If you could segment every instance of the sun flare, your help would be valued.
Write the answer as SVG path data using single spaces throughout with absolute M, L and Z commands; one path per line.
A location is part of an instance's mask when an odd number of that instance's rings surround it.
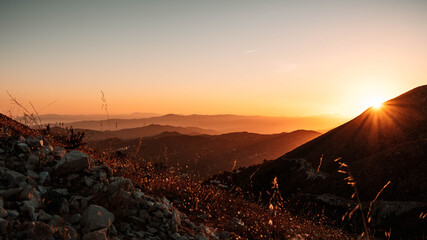
M 378 110 L 379 109 L 383 106 L 384 100 L 378 97 L 375 97 L 369 100 L 369 102 L 370 107 L 371 107 Z

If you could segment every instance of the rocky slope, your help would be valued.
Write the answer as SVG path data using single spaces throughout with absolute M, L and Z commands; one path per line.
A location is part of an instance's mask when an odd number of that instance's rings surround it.
M 52 146 L 44 137 L 22 136 L 36 133 L 22 125 L 20 129 L 16 129 L 16 125 L 2 124 L 0 134 L 0 234 L 2 239 L 183 239 L 228 239 L 228 232 L 216 232 L 212 229 L 201 225 L 197 226 L 187 218 L 185 214 L 180 212 L 165 198 L 160 199 L 145 194 L 141 188 L 128 179 L 114 175 L 113 170 L 105 165 L 94 166 L 92 158 L 81 152 L 73 150 L 67 152 L 64 148 Z

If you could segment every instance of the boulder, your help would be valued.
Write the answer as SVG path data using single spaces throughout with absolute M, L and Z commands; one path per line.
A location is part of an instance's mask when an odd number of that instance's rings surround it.
M 90 167 L 90 164 L 91 160 L 89 156 L 79 151 L 77 151 L 73 150 L 68 153 L 58 161 L 58 162 L 54 168 L 54 173 L 57 175 L 69 174 L 79 172 Z
M 100 206 L 96 205 L 91 205 L 83 212 L 81 220 L 81 224 L 82 226 L 90 231 L 97 230 L 104 228 L 109 228 L 113 222 L 114 220 L 114 214 L 110 212 L 106 209 Z
M 43 145 L 43 140 L 37 139 L 31 136 L 26 139 L 26 143 L 32 148 L 34 149 L 38 149 L 42 147 Z
M 89 234 L 84 235 L 83 240 L 107 240 L 107 229 L 105 228 L 93 232 L 87 233 Z
M 6 170 L 5 175 L 5 176 L 9 181 L 11 184 L 15 185 L 19 185 L 20 183 L 25 181 L 27 177 L 24 175 L 18 172 L 11 170 Z
M 16 144 L 16 148 L 20 151 L 25 153 L 30 151 L 30 147 L 28 146 L 29 145 L 23 142 L 20 142 Z

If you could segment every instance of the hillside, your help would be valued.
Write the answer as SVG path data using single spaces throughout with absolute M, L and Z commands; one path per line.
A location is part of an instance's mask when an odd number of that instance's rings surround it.
M 390 184 L 384 189 L 379 199 L 390 201 L 378 203 L 379 214 L 383 211 L 388 211 L 387 216 L 375 223 L 379 225 L 384 224 L 385 219 L 390 222 L 385 225 L 392 226 L 398 218 L 390 218 L 393 214 L 402 215 L 406 212 L 412 212 L 404 221 L 416 221 L 419 215 L 426 210 L 427 203 L 427 86 L 421 86 L 399 96 L 384 103 L 382 108 L 378 109 L 370 108 L 354 119 L 318 137 L 287 153 L 278 159 L 245 169 L 238 173 L 232 175 L 232 183 L 224 176 L 217 177 L 223 181 L 236 185 L 255 193 L 270 191 L 272 179 L 277 176 L 281 193 L 286 196 L 301 196 L 301 194 L 314 194 L 315 201 L 321 200 L 325 204 L 332 204 L 332 199 L 339 197 L 350 199 L 355 190 L 343 179 L 347 177 L 350 170 L 357 187 L 361 201 L 372 201 L 380 190 L 390 180 Z M 400 226 L 395 229 L 406 228 L 399 234 L 423 234 L 422 230 L 417 227 L 415 232 L 413 226 Z M 333 200 L 341 202 L 344 207 L 350 200 Z M 325 200 L 324 193 L 334 197 L 327 197 L 331 200 Z M 340 162 L 345 163 L 349 167 L 340 167 Z M 421 219 L 423 226 L 425 230 L 426 223 Z M 401 213 L 394 210 L 401 208 Z M 333 160 L 341 158 L 338 163 Z
M 41 136 L 39 131 L 31 129 L 0 114 L 0 195 L 2 197 L 0 209 L 0 235 L 2 239 L 190 239 L 270 239 L 278 235 L 282 239 L 299 239 L 303 238 L 318 239 L 355 239 L 337 229 L 319 225 L 305 219 L 290 215 L 285 209 L 277 209 L 274 216 L 268 211 L 268 207 L 251 202 L 220 188 L 203 185 L 191 178 L 183 176 L 172 168 L 156 169 L 148 162 L 136 161 L 130 158 L 112 157 L 85 147 L 70 151 L 64 149 L 61 142 L 52 142 L 51 135 Z M 269 223 L 273 218 L 275 222 Z
M 128 128 L 136 128 L 145 125 L 155 124 L 188 127 L 196 127 L 206 129 L 212 129 L 221 133 L 240 132 L 246 131 L 251 132 L 265 134 L 272 134 L 287 131 L 293 131 L 297 129 L 330 129 L 346 121 L 343 117 L 332 115 L 327 115 L 303 117 L 277 117 L 255 116 L 227 115 L 185 115 L 169 114 L 163 116 L 147 118 L 133 119 L 110 119 L 111 129 L 118 130 Z M 65 126 L 83 129 L 88 129 L 100 131 L 108 129 L 108 123 L 106 119 L 102 121 L 81 121 L 64 124 Z
M 165 163 L 172 166 L 187 166 L 187 170 L 195 173 L 203 177 L 208 177 L 219 172 L 241 167 L 260 163 L 266 159 L 274 159 L 304 143 L 320 135 L 319 133 L 312 131 L 299 130 L 289 133 L 285 133 L 266 135 L 245 132 L 224 134 L 211 136 L 211 135 L 190 136 L 172 132 L 166 132 L 160 135 L 143 139 L 138 152 L 138 157 L 145 160 L 161 163 Z M 126 140 L 115 139 L 95 142 L 89 142 L 89 146 L 102 150 L 111 146 L 114 149 L 120 149 L 127 148 L 123 152 L 129 155 L 136 154 L 140 139 Z

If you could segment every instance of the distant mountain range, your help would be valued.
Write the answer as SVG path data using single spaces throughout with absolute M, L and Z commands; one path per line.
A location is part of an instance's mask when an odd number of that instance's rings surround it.
M 141 137 L 151 137 L 166 132 L 175 132 L 180 134 L 191 135 L 202 135 L 206 134 L 211 135 L 220 134 L 213 130 L 202 129 L 195 127 L 178 127 L 166 125 L 152 124 L 144 127 L 125 129 L 114 131 L 100 131 L 84 129 L 75 129 L 76 131 L 85 132 L 85 139 L 88 141 L 98 141 L 111 138 L 116 138 L 124 140 L 140 138 Z M 66 130 L 58 127 L 54 127 L 53 130 L 57 131 L 66 132 Z
M 123 119 L 111 118 L 109 121 L 105 120 L 100 120 L 82 121 L 66 123 L 65 126 L 83 129 L 88 129 L 100 131 L 110 130 L 112 131 L 124 129 L 141 127 L 152 124 L 167 125 L 185 127 L 196 127 L 204 129 L 212 129 L 221 133 L 240 132 L 245 131 L 264 134 L 269 134 L 292 131 L 300 129 L 317 129 L 321 130 L 330 129 L 346 121 L 347 119 L 339 116 L 331 115 L 326 115 L 306 117 L 276 117 L 254 116 L 224 115 L 183 115 L 170 114 L 162 116 L 133 119 Z
M 207 177 L 217 173 L 235 168 L 261 163 L 264 159 L 273 159 L 320 135 L 319 132 L 300 130 L 289 133 L 285 133 L 266 135 L 243 132 L 225 134 L 221 135 L 203 135 L 193 136 L 185 135 L 175 132 L 165 132 L 159 135 L 153 137 L 143 138 L 138 157 L 158 163 L 163 163 L 174 166 L 180 166 L 203 177 Z M 136 153 L 139 139 L 128 140 L 114 139 L 110 139 L 96 142 L 90 142 L 89 146 L 97 149 L 104 150 L 110 146 L 114 149 L 118 149 L 122 148 L 125 154 L 132 155 Z
M 43 124 L 53 123 L 57 123 L 59 122 L 63 123 L 67 123 L 79 121 L 99 121 L 107 119 L 107 118 L 106 114 L 100 114 L 78 115 L 72 115 L 52 114 L 44 114 L 39 116 Z M 161 114 L 151 113 L 147 113 L 133 112 L 135 113 L 125 114 L 118 114 L 110 115 L 110 118 L 115 119 L 132 119 L 147 118 L 161 116 Z

